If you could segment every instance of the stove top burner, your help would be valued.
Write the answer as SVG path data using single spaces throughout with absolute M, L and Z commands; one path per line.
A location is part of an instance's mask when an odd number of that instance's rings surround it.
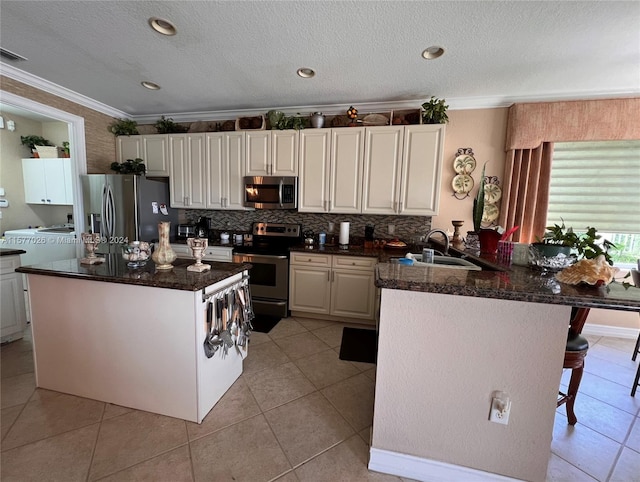
M 267 223 L 257 222 L 252 225 L 253 242 L 242 246 L 238 246 L 234 248 L 234 252 L 244 254 L 288 255 L 290 247 L 302 243 L 301 228 L 301 224 L 275 223 Z

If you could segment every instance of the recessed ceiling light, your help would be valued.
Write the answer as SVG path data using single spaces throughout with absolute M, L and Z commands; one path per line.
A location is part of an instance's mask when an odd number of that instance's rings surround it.
M 150 26 L 156 31 L 161 34 L 169 36 L 175 35 L 177 32 L 175 25 L 171 22 L 167 20 L 156 17 L 150 17 L 149 22 Z
M 422 56 L 424 59 L 431 60 L 436 59 L 440 57 L 444 54 L 444 50 L 442 47 L 436 46 L 431 46 L 427 48 L 422 52 Z
M 303 78 L 311 78 L 315 76 L 315 72 L 313 69 L 309 68 L 299 68 L 297 71 L 297 75 Z
M 159 90 L 161 87 L 157 84 L 153 82 L 148 81 L 144 81 L 140 84 L 144 87 L 150 90 Z

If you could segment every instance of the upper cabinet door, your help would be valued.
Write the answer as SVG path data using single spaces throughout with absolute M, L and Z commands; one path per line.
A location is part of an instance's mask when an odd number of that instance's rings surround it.
M 224 143 L 225 134 L 221 133 L 205 133 L 205 139 L 206 157 L 207 161 L 206 166 L 207 188 L 206 197 L 206 208 L 211 209 L 221 209 L 223 206 L 223 195 L 225 183 L 223 179 L 224 173 L 223 167 L 225 160 L 224 156 L 225 148 L 225 141 Z
M 442 156 L 444 141 L 445 125 L 416 125 L 414 126 L 405 126 L 405 136 L 403 152 L 403 165 L 401 179 L 399 214 L 412 215 L 438 215 L 442 165 Z
M 146 175 L 152 177 L 164 177 L 169 176 L 168 147 L 167 148 L 168 139 L 168 135 L 146 135 L 142 136 L 142 156 L 138 156 L 143 159 L 146 166 Z
M 364 135 L 365 127 L 349 127 L 351 128 L 332 129 L 331 152 L 331 165 L 329 207 L 329 212 L 346 213 L 361 213 Z
M 168 141 L 170 176 L 170 201 L 171 207 L 185 208 L 190 206 L 190 178 L 189 163 L 187 157 L 186 136 L 180 135 L 170 135 Z
M 271 131 L 246 131 L 246 176 L 267 176 L 271 175 Z
M 367 127 L 365 134 L 364 161 L 363 196 L 362 212 L 369 214 L 396 214 L 398 210 L 404 131 L 404 126 L 385 126 L 383 127 Z
M 121 163 L 128 159 L 143 158 L 142 136 L 136 135 L 132 136 L 116 136 L 118 162 Z
M 25 203 L 32 204 L 47 204 L 47 192 L 45 178 L 44 174 L 43 159 L 39 158 L 27 158 L 22 160 L 25 197 Z
M 190 203 L 189 207 L 194 208 L 206 208 L 206 186 L 207 182 L 206 167 L 205 134 L 186 134 L 187 150 L 187 158 L 189 162 L 190 180 Z
M 272 139 L 271 144 L 272 148 L 271 165 L 272 175 L 279 176 L 298 176 L 298 145 L 299 135 L 297 130 L 271 130 Z
M 328 204 L 329 196 L 330 163 L 331 129 L 308 129 L 299 132 L 299 177 L 298 210 L 302 212 L 327 212 L 329 208 Z
M 225 134 L 225 158 L 226 156 L 225 169 L 226 173 L 225 180 L 226 184 L 225 193 L 225 203 L 224 208 L 228 209 L 241 210 L 245 209 L 243 204 L 244 196 L 244 180 L 245 172 L 243 160 L 245 159 L 245 137 L 243 132 L 231 132 Z

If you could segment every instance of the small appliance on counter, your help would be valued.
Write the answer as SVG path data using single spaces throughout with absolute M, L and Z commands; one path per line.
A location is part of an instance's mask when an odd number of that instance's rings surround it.
M 196 237 L 203 238 L 208 238 L 209 234 L 209 218 L 205 217 L 200 217 L 198 221 L 195 226 L 195 233 Z
M 196 237 L 196 224 L 177 224 L 177 230 L 176 237 L 179 239 L 184 240 L 190 237 Z

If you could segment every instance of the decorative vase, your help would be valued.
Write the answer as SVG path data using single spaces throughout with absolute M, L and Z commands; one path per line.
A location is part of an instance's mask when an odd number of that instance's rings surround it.
M 202 258 L 205 251 L 208 245 L 208 238 L 188 238 L 187 243 L 191 250 L 195 259 L 196 259 L 196 263 L 187 267 L 187 271 L 202 272 L 206 271 L 211 269 L 211 265 L 202 263 Z
M 480 249 L 480 245 L 478 233 L 474 231 L 467 231 L 467 235 L 465 239 L 465 245 L 466 249 L 470 250 L 479 251 Z
M 324 115 L 320 112 L 314 112 L 311 116 L 311 125 L 315 128 L 322 128 L 324 124 L 325 119 Z
M 90 265 L 103 263 L 106 259 L 103 257 L 98 257 L 95 253 L 97 247 L 101 240 L 101 237 L 99 233 L 90 233 L 84 232 L 80 235 L 85 246 L 85 249 L 88 254 L 88 256 L 81 259 L 81 264 L 90 264 Z
M 161 270 L 168 270 L 173 268 L 172 263 L 178 257 L 169 244 L 170 222 L 160 222 L 158 225 L 159 241 L 158 245 L 152 255 L 152 259 L 156 265 L 156 269 Z
M 479 238 L 480 250 L 481 254 L 490 255 L 497 255 L 498 242 L 502 236 L 496 231 L 491 229 L 481 229 L 478 234 Z

